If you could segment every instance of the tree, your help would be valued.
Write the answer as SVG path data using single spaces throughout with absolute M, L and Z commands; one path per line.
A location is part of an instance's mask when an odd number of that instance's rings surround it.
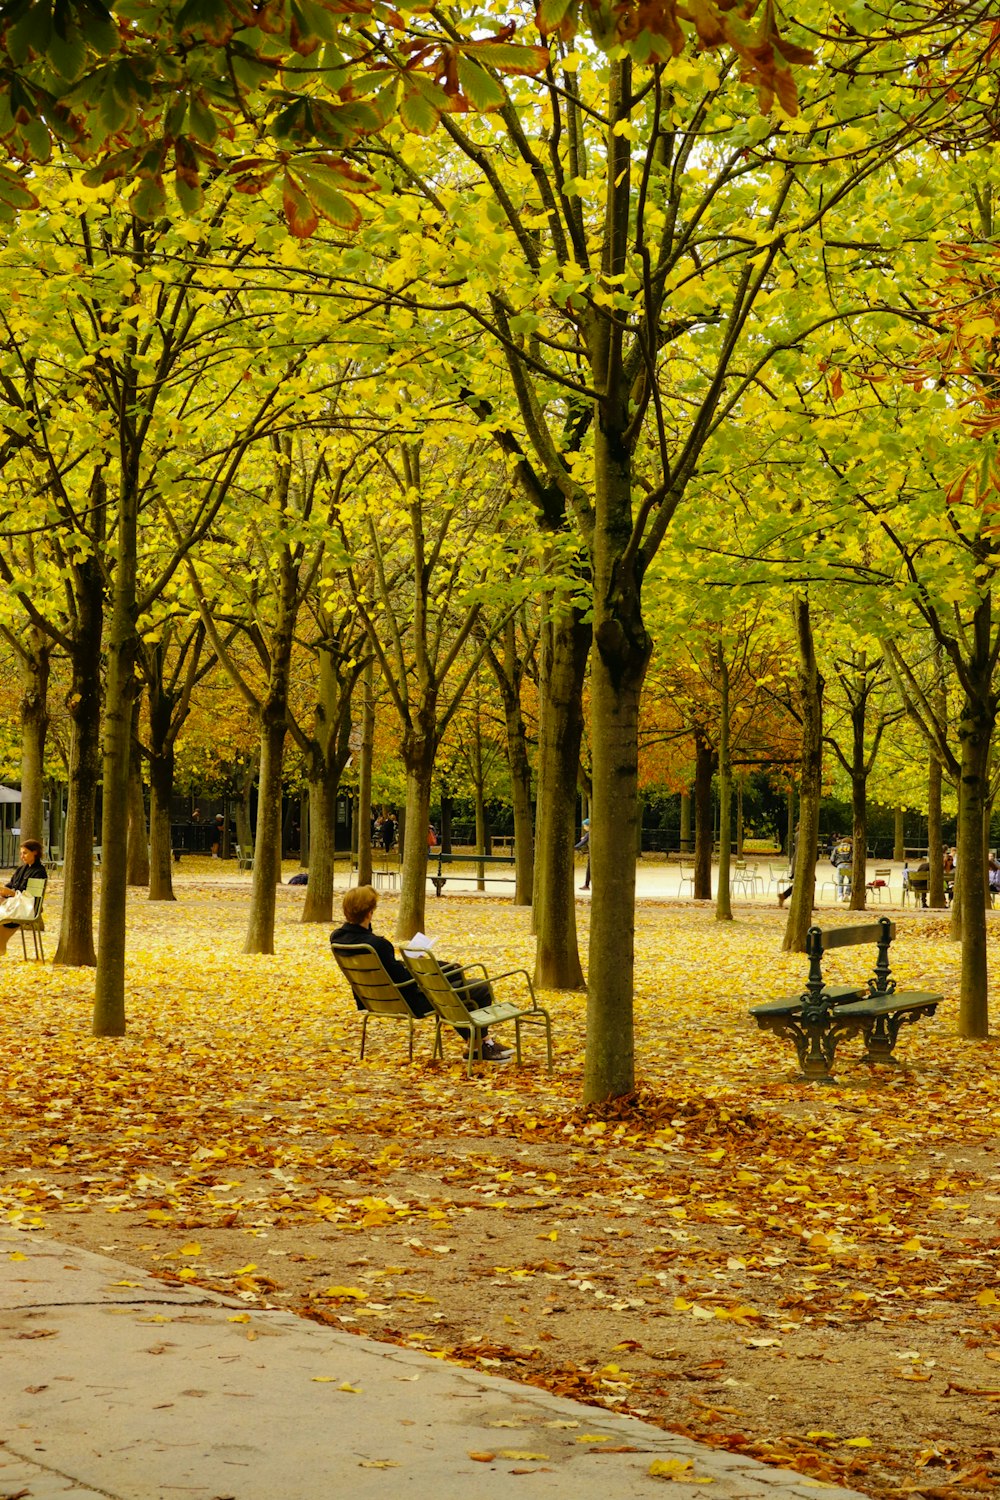
M 959 89 L 945 107 L 939 79 L 924 78 L 925 103 L 916 107 L 900 67 L 900 38 L 857 32 L 825 44 L 838 74 L 809 76 L 802 122 L 760 115 L 726 59 L 684 58 L 640 75 L 627 55 L 596 62 L 580 57 L 524 102 L 509 86 L 490 130 L 443 115 L 441 125 L 467 161 L 461 193 L 441 183 L 408 141 L 393 145 L 400 192 L 421 195 L 421 240 L 451 247 L 445 272 L 421 261 L 416 242 L 397 252 L 395 302 L 416 318 L 485 330 L 503 353 L 527 448 L 545 483 L 564 495 L 586 549 L 593 588 L 594 655 L 590 679 L 593 774 L 592 860 L 594 887 L 589 962 L 587 1101 L 630 1092 L 633 1085 L 632 948 L 639 704 L 652 644 L 643 611 L 643 581 L 703 457 L 767 370 L 848 309 L 817 304 L 823 278 L 812 252 L 825 241 L 850 238 L 848 202 L 933 120 L 943 130 L 977 110 Z M 772 69 L 784 45 L 766 33 L 763 51 Z M 854 70 L 862 54 L 867 58 L 863 88 Z M 821 25 L 831 14 L 820 5 L 811 13 Z M 423 273 L 424 290 L 403 282 Z

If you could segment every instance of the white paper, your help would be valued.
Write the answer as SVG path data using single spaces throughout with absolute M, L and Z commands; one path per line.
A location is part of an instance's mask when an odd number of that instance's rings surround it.
M 431 938 L 421 931 L 417 931 L 405 944 L 401 945 L 403 953 L 418 953 L 424 951 L 430 951 L 438 941 L 437 937 Z

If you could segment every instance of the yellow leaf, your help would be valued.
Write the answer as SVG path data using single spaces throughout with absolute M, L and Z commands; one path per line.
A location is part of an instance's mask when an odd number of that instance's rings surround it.
M 546 1461 L 550 1455 L 525 1450 L 511 1449 L 504 1449 L 499 1451 L 498 1457 L 509 1460 L 513 1460 Z
M 185 1257 L 192 1256 L 197 1256 L 201 1254 L 201 1247 L 199 1243 L 195 1242 L 182 1247 L 180 1254 Z
M 865 1436 L 861 1436 L 846 1440 L 845 1446 L 856 1448 L 867 1448 L 872 1446 L 872 1440 Z
M 366 1301 L 369 1296 L 366 1292 L 358 1288 L 337 1286 L 332 1286 L 325 1289 L 322 1294 L 327 1297 L 344 1300 Z
M 361 1393 L 361 1388 L 354 1386 L 348 1382 L 345 1381 L 340 1384 L 338 1388 L 341 1391 L 352 1393 Z
M 996 1292 L 991 1288 L 987 1288 L 978 1294 L 975 1299 L 978 1305 L 983 1306 L 989 1306 L 997 1304 Z
M 311 1377 L 313 1383 L 332 1383 L 336 1377 L 326 1376 L 319 1376 L 317 1377 Z
M 231 1323 L 250 1323 L 250 1314 L 246 1313 L 242 1313 L 229 1316 L 226 1320 Z
M 21 1252 L 15 1251 L 9 1254 L 8 1259 L 11 1261 L 18 1261 L 23 1262 L 29 1258 Z

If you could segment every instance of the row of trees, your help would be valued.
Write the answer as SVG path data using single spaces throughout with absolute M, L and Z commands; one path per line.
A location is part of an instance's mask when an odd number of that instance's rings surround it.
M 541 8 L 548 45 L 514 53 L 463 11 L 337 19 L 316 3 L 307 36 L 283 9 L 207 21 L 186 8 L 182 32 L 98 34 L 69 8 L 40 30 L 32 4 L 6 32 L 9 147 L 35 164 L 11 187 L 40 205 L 13 224 L 0 255 L 6 290 L 0 361 L 7 626 L 29 671 L 44 675 L 54 651 L 68 663 L 73 734 L 61 962 L 92 961 L 90 833 L 103 732 L 103 845 L 124 848 L 139 685 L 147 687 L 153 889 L 170 879 L 163 803 L 176 742 L 209 658 L 220 664 L 260 730 L 260 810 L 250 946 L 267 952 L 273 929 L 282 758 L 289 733 L 307 764 L 318 863 L 310 909 L 327 902 L 322 841 L 348 750 L 352 696 L 370 669 L 396 710 L 410 827 L 425 825 L 438 747 L 483 666 L 493 668 L 508 729 L 519 848 L 530 849 L 524 722 L 526 637 L 538 638 L 537 824 L 534 893 L 542 981 L 579 983 L 569 846 L 586 724 L 594 895 L 588 968 L 587 1099 L 632 1088 L 633 892 L 644 697 L 660 617 L 700 616 L 703 650 L 720 684 L 718 759 L 727 785 L 734 671 L 780 697 L 782 647 L 759 630 L 781 602 L 795 625 L 803 855 L 815 849 L 827 678 L 838 675 L 853 730 L 843 752 L 859 819 L 883 726 L 904 710 L 959 796 L 964 1031 L 986 1030 L 984 826 L 989 802 L 998 638 L 991 606 L 997 485 L 994 355 L 999 328 L 993 222 L 995 32 L 989 6 L 852 5 L 849 21 L 820 0 L 802 7 L 790 42 L 769 3 L 752 24 L 709 0 L 692 20 L 667 2 L 588 42 L 569 7 Z M 112 864 L 102 882 L 95 1027 L 102 1034 L 124 1029 L 124 868 Z M 400 930 L 421 923 L 426 849 L 407 840 Z M 812 888 L 800 872 L 785 941 L 803 942 Z M 186 217 L 168 212 L 164 173 L 169 148 Z M 822 671 L 817 616 L 833 621 L 838 643 Z M 293 687 L 297 646 L 316 669 Z M 878 673 L 895 692 L 883 710 Z M 62 118 L 68 146 L 49 140 Z

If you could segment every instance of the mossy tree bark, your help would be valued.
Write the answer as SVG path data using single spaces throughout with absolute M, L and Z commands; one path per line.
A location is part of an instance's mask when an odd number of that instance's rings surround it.
M 576 929 L 574 856 L 576 792 L 583 727 L 582 690 L 592 638 L 591 626 L 581 612 L 569 606 L 550 604 L 541 629 L 537 823 L 535 840 L 534 917 L 536 939 L 535 982 L 544 987 L 574 990 L 583 988 L 584 982 Z
M 871 660 L 863 650 L 853 650 L 848 657 L 835 662 L 836 677 L 846 705 L 850 744 L 846 752 L 837 735 L 827 734 L 824 742 L 831 748 L 847 774 L 851 788 L 853 854 L 852 858 L 850 910 L 865 910 L 867 899 L 867 786 L 887 724 L 900 718 L 900 710 L 877 714 L 872 728 L 873 700 L 877 700 L 886 682 L 885 666 L 880 657 Z
M 369 658 L 361 654 L 363 636 L 352 640 L 347 633 L 348 622 L 341 620 L 335 635 L 323 640 L 316 649 L 318 660 L 318 677 L 311 728 L 308 734 L 295 719 L 291 722 L 292 735 L 303 754 L 308 778 L 310 831 L 308 868 L 309 875 L 302 917 L 304 923 L 328 922 L 332 919 L 335 858 L 336 812 L 341 777 L 350 758 L 351 714 L 355 685 Z
M 150 882 L 150 853 L 143 785 L 141 748 L 139 738 L 141 698 L 141 690 L 137 689 L 133 702 L 131 746 L 128 786 L 128 840 L 126 860 L 126 883 L 128 887 L 148 887 Z
M 43 811 L 45 786 L 44 767 L 46 743 L 50 719 L 48 700 L 51 658 L 53 643 L 34 625 L 30 625 L 21 638 L 4 629 L 4 634 L 15 651 L 19 661 L 21 684 L 20 718 L 21 736 L 21 795 L 20 820 L 21 838 L 42 839 L 44 823 Z
M 694 876 L 693 899 L 710 900 L 712 892 L 712 861 L 714 837 L 711 794 L 713 774 L 716 763 L 716 750 L 702 730 L 696 729 L 694 734 L 695 756 L 695 773 L 693 801 L 695 830 L 694 843 Z
M 103 733 L 103 772 L 101 840 L 103 853 L 100 898 L 100 930 L 92 1031 L 97 1036 L 119 1036 L 125 1033 L 126 859 L 128 828 L 128 788 L 132 754 L 133 702 L 137 686 L 135 672 L 137 652 L 137 568 L 139 488 L 139 447 L 132 417 L 136 407 L 135 378 L 130 369 L 122 384 L 122 471 L 118 498 L 114 585 L 106 648 L 106 682 Z
M 190 714 L 193 690 L 214 669 L 215 657 L 204 651 L 205 631 L 200 622 L 178 632 L 169 623 L 154 640 L 140 641 L 138 668 L 148 694 L 149 739 L 147 753 L 150 787 L 149 838 L 150 852 L 149 901 L 174 901 L 172 878 L 171 816 L 174 785 L 175 749 L 179 735 Z
M 720 686 L 719 759 L 719 858 L 716 920 L 732 920 L 730 878 L 731 856 L 731 810 L 732 770 L 730 754 L 730 677 L 724 651 L 720 645 L 715 654 Z
M 518 621 L 512 617 L 507 622 L 502 635 L 502 648 L 498 651 L 493 645 L 487 644 L 486 659 L 492 671 L 503 705 L 508 766 L 511 780 L 514 834 L 515 872 L 514 905 L 531 906 L 533 901 L 534 865 L 534 835 L 531 804 L 531 766 L 528 751 L 526 726 L 522 706 L 522 689 L 527 670 L 527 653 L 521 650 Z
M 358 885 L 370 885 L 372 881 L 372 847 L 371 843 L 372 803 L 372 775 L 375 729 L 374 676 L 373 663 L 369 660 L 363 672 L 361 714 L 361 738 L 359 756 L 358 789 Z
M 794 615 L 799 661 L 797 690 L 798 712 L 802 728 L 802 744 L 799 781 L 799 818 L 795 875 L 782 947 L 787 951 L 805 951 L 807 931 L 812 924 L 818 844 L 820 802 L 822 791 L 823 729 L 823 699 L 825 683 L 818 667 L 808 597 L 800 596 L 794 603 Z

